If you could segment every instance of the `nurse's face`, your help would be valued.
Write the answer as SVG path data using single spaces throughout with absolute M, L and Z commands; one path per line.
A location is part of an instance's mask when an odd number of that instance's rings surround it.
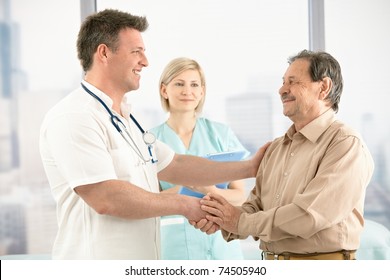
M 170 83 L 166 85 L 162 85 L 162 89 L 161 92 L 162 96 L 168 100 L 170 112 L 195 112 L 196 108 L 204 96 L 204 87 L 202 86 L 200 74 L 197 70 L 186 70 L 174 78 Z

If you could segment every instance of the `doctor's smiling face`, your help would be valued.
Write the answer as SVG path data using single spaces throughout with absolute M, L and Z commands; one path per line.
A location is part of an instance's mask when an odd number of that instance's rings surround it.
M 145 54 L 145 48 L 141 32 L 130 28 L 126 28 L 119 32 L 118 43 L 114 50 L 107 49 L 105 54 L 106 66 L 106 76 L 116 83 L 121 88 L 123 92 L 127 92 L 139 89 L 142 68 L 149 66 L 148 60 Z
M 167 84 L 161 84 L 161 88 L 160 92 L 163 98 L 167 100 L 169 104 L 169 110 L 172 114 L 172 112 L 179 112 L 183 113 L 188 112 L 194 112 L 204 97 L 204 87 L 202 84 L 201 77 L 199 71 L 195 70 L 186 70 L 175 77 Z

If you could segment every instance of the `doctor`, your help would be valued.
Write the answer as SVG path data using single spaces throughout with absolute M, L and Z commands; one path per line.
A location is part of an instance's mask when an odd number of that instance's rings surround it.
M 199 199 L 177 194 L 159 194 L 158 180 L 187 185 L 207 185 L 255 176 L 266 147 L 261 148 L 251 160 L 233 163 L 219 163 L 192 156 L 177 155 L 168 146 L 157 140 L 149 133 L 145 132 L 135 118 L 130 116 L 131 110 L 126 101 L 126 93 L 138 89 L 142 69 L 148 65 L 141 33 L 147 29 L 148 25 L 146 18 L 115 10 L 105 10 L 88 17 L 82 25 L 78 35 L 77 45 L 78 55 L 85 74 L 80 86 L 63 99 L 48 112 L 42 124 L 40 138 L 40 152 L 44 167 L 57 205 L 58 231 L 52 254 L 53 259 L 160 259 L 160 216 L 177 214 L 185 216 L 188 220 L 199 221 L 205 217 L 205 213 L 200 208 Z

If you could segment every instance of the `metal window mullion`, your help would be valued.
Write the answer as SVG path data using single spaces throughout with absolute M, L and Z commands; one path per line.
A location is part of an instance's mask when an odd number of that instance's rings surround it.
M 325 51 L 325 30 L 324 23 L 325 25 L 324 18 L 324 0 L 308 0 L 309 20 L 309 50 L 316 51 L 320 50 Z
M 97 12 L 97 5 L 96 1 L 98 0 L 80 0 L 80 12 L 81 22 L 83 22 L 86 17 L 93 13 Z

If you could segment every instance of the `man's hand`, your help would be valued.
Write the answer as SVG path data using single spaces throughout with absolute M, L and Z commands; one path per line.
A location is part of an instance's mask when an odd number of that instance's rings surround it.
M 240 216 L 242 212 L 239 209 L 232 205 L 225 199 L 221 196 L 214 193 L 209 193 L 200 201 L 201 205 L 201 209 L 209 213 L 206 217 L 207 220 L 216 224 L 221 228 L 229 232 L 238 234 L 238 223 Z

